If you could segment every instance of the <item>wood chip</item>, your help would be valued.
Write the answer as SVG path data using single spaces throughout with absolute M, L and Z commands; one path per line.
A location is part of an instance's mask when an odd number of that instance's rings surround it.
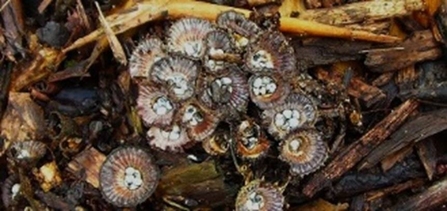
M 95 188 L 99 188 L 99 175 L 100 169 L 102 165 L 106 159 L 106 156 L 94 148 L 92 147 L 88 147 L 80 153 L 68 164 L 67 171 L 73 174 L 79 178 L 84 180 L 89 183 Z

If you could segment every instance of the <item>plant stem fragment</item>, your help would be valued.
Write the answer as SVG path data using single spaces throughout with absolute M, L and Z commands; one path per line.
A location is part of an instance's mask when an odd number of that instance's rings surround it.
M 158 3 L 147 3 L 137 4 L 131 11 L 127 11 L 117 15 L 113 15 L 106 18 L 109 23 L 112 30 L 117 34 L 127 31 L 127 30 L 157 19 L 166 17 L 172 19 L 176 19 L 184 17 L 191 17 L 202 18 L 210 20 L 215 20 L 218 14 L 225 11 L 232 10 L 243 13 L 247 17 L 250 15 L 251 11 L 243 9 L 239 9 L 227 6 L 216 5 L 202 2 L 188 1 L 181 1 L 164 4 Z M 280 29 L 281 31 L 293 34 L 309 35 L 361 40 L 385 43 L 394 43 L 400 41 L 400 38 L 386 35 L 379 35 L 364 31 L 352 30 L 344 28 L 293 18 L 284 17 L 280 19 Z M 104 29 L 98 29 L 84 37 L 79 39 L 62 51 L 66 52 L 83 46 L 86 44 L 96 40 L 100 37 L 104 36 Z

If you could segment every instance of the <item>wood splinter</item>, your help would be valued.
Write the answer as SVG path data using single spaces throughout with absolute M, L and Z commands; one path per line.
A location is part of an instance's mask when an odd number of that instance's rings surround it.
M 225 11 L 232 10 L 243 13 L 247 18 L 252 11 L 232 7 L 212 4 L 203 2 L 189 1 L 179 1 L 181 2 L 164 3 L 166 2 L 156 3 L 153 2 L 137 4 L 132 12 L 127 11 L 120 14 L 110 16 L 106 18 L 111 28 L 115 34 L 123 33 L 129 29 L 136 27 L 151 21 L 163 18 L 177 19 L 185 17 L 193 17 L 211 20 L 215 20 L 218 14 Z M 353 30 L 347 28 L 339 27 L 293 18 L 284 17 L 280 19 L 280 25 L 279 29 L 283 32 L 300 35 L 307 35 L 362 40 L 383 43 L 394 43 L 402 40 L 397 37 L 386 35 L 380 35 L 365 31 Z M 104 29 L 101 28 L 94 31 L 88 35 L 79 39 L 63 50 L 64 53 L 83 46 L 104 36 Z

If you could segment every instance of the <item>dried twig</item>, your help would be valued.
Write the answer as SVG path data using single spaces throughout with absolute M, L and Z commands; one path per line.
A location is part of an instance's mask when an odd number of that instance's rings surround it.
M 411 210 L 432 210 L 437 207 L 447 202 L 447 178 L 445 178 L 433 185 L 423 192 L 412 197 L 405 201 L 399 203 L 389 209 L 390 210 L 410 211 Z

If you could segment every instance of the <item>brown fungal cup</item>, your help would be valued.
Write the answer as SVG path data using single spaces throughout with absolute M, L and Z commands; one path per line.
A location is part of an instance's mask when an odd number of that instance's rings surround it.
M 227 113 L 227 116 L 235 116 L 239 112 L 245 112 L 248 104 L 249 96 L 247 83 L 246 78 L 242 72 L 235 66 L 228 66 L 225 73 L 218 75 L 220 76 L 210 77 L 205 86 L 200 96 L 200 100 L 207 106 L 211 108 L 221 109 L 221 111 Z
M 288 96 L 290 92 L 290 85 L 278 74 L 272 74 L 263 73 L 257 74 L 251 76 L 248 82 L 249 87 L 249 91 L 251 99 L 259 108 L 263 109 L 267 109 L 271 108 L 275 105 L 282 104 Z
M 139 94 L 137 100 L 137 107 L 138 113 L 143 120 L 146 125 L 149 126 L 155 125 L 158 126 L 166 126 L 170 125 L 173 119 L 175 111 L 177 107 L 176 103 L 173 102 L 168 95 L 167 91 L 163 87 L 146 84 L 141 83 L 139 87 Z
M 198 65 L 193 61 L 183 57 L 179 56 L 172 56 L 161 59 L 153 65 L 150 74 L 151 80 L 165 87 L 170 95 L 174 101 L 183 101 L 188 99 L 192 97 L 195 93 L 195 88 L 196 80 L 199 74 L 200 69 Z
M 294 130 L 302 127 L 313 126 L 317 119 L 317 108 L 311 100 L 305 96 L 300 94 L 293 94 L 288 97 L 284 103 L 276 105 L 276 104 L 271 108 L 266 110 L 262 113 L 263 125 L 268 127 L 268 132 L 272 135 L 277 139 L 281 140 L 290 132 Z
M 14 161 L 15 162 L 20 164 L 21 165 L 32 165 L 46 154 L 46 145 L 43 143 L 39 141 L 16 141 L 9 149 L 9 155 Z
M 141 41 L 140 41 L 138 45 L 133 52 L 129 60 L 129 71 L 130 75 L 134 78 L 138 77 L 145 78 L 149 77 L 149 72 L 153 64 L 157 61 L 166 56 L 164 49 L 164 45 L 162 41 L 158 38 L 154 37 L 148 37 Z
M 208 72 L 213 74 L 222 72 L 228 64 L 229 62 L 233 62 L 231 56 L 240 55 L 235 54 L 233 41 L 229 34 L 222 30 L 216 30 L 208 33 L 205 39 L 205 44 L 206 50 L 205 55 L 203 61 L 203 65 Z
M 257 125 L 254 121 L 250 120 L 246 120 L 241 122 L 237 129 L 236 134 L 236 151 L 238 155 L 242 158 L 247 159 L 255 159 L 266 155 L 270 147 L 270 142 L 265 135 L 259 125 Z
M 238 211 L 250 211 L 254 210 L 267 211 L 279 211 L 283 210 L 285 200 L 281 190 L 277 187 L 273 185 L 266 182 L 262 182 L 261 180 L 255 180 L 242 187 L 239 192 L 236 199 L 235 209 Z
M 163 128 L 157 127 L 152 127 L 148 130 L 147 135 L 149 142 L 151 146 L 162 150 L 166 150 L 174 152 L 183 152 L 184 147 L 186 147 L 191 141 L 186 131 L 185 127 L 178 124 L 173 124 L 172 126 Z
M 216 19 L 216 23 L 221 27 L 229 30 L 232 34 L 235 41 L 235 45 L 240 49 L 245 48 L 251 41 L 255 37 L 261 32 L 261 29 L 253 22 L 249 20 L 241 13 L 232 10 L 220 13 Z
M 225 154 L 228 150 L 229 148 L 229 144 L 228 140 L 231 138 L 229 133 L 225 130 L 224 129 L 220 130 L 219 129 L 216 131 L 209 137 L 202 142 L 202 146 L 203 148 L 208 154 L 213 155 L 221 155 Z
M 196 101 L 192 101 L 185 104 L 181 109 L 179 113 L 178 119 L 187 129 L 188 134 L 191 139 L 197 141 L 202 141 L 212 135 L 220 121 L 221 115 L 219 111 L 209 109 L 200 103 Z
M 193 18 L 184 18 L 175 22 L 170 28 L 168 32 L 168 47 L 169 51 L 179 53 L 190 58 L 197 59 L 202 58 L 205 52 L 205 45 L 204 40 L 207 34 L 214 29 L 213 25 L 208 21 L 203 19 Z
M 247 52 L 245 56 L 245 66 L 246 70 L 253 73 L 257 73 L 265 71 L 268 72 L 276 72 L 280 73 L 283 77 L 290 77 L 290 74 L 298 74 L 296 71 L 296 60 L 294 51 L 293 47 L 289 45 L 287 38 L 279 31 L 266 31 L 261 35 L 257 38 L 256 42 L 252 42 L 248 47 Z
M 19 179 L 17 175 L 14 174 L 5 179 L 1 189 L 2 191 L 2 198 L 3 204 L 5 208 L 10 208 L 10 206 L 16 203 L 17 203 L 17 198 L 19 197 L 20 193 L 21 185 L 19 181 Z
M 150 154 L 138 147 L 120 147 L 111 152 L 102 166 L 100 172 L 100 188 L 103 196 L 106 201 L 118 207 L 134 207 L 148 199 L 152 194 L 154 192 L 159 180 L 159 170 L 152 159 Z
M 302 129 L 293 132 L 284 139 L 279 146 L 280 154 L 279 158 L 286 162 L 290 165 L 290 173 L 293 175 L 305 176 L 306 175 L 314 172 L 320 168 L 324 163 L 327 158 L 328 152 L 326 145 L 323 141 L 320 135 L 317 130 L 313 129 Z

